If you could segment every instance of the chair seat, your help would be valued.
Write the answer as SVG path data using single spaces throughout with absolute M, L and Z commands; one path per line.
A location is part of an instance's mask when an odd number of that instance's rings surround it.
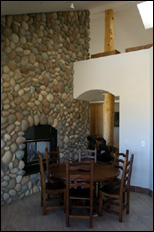
M 46 188 L 49 190 L 56 190 L 65 189 L 66 187 L 65 183 L 61 182 L 56 182 L 52 183 L 48 182 L 50 183 L 46 183 Z
M 104 186 L 101 188 L 100 189 L 101 192 L 109 194 L 114 194 L 115 195 L 120 194 L 120 185 L 115 182 L 108 184 Z
M 80 198 L 84 199 L 82 198 L 88 198 L 89 200 L 90 196 L 90 190 L 85 188 L 84 189 L 78 188 L 76 189 L 72 188 L 71 190 L 70 188 L 69 195 L 70 193 L 70 198 L 74 198 L 73 197 L 80 199 Z
M 114 179 L 114 183 L 118 185 L 119 183 L 119 187 L 121 183 L 121 179 L 117 177 L 115 178 Z
M 60 182 L 60 183 L 64 181 L 60 179 L 53 176 L 51 176 L 50 178 L 49 176 L 49 181 Z

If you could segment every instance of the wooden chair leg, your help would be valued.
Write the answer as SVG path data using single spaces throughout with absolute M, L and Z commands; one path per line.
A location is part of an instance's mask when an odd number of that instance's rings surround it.
M 90 228 L 93 228 L 93 200 L 89 202 L 90 206 Z
M 46 215 L 46 194 L 42 193 L 43 194 L 42 198 L 43 196 L 43 215 Z
M 90 202 L 90 228 L 93 228 L 93 202 Z
M 41 195 L 41 208 L 43 205 L 43 197 Z
M 93 228 L 93 221 L 92 223 L 93 217 L 93 212 L 90 212 L 90 228 Z
M 126 204 L 126 214 L 129 214 L 129 207 L 130 195 L 129 191 L 127 191 L 127 195 Z
M 98 191 L 99 187 L 99 183 L 97 181 L 94 186 L 95 192 L 95 197 L 98 198 L 98 193 L 99 195 Z
M 124 191 L 123 196 L 123 202 L 124 204 L 126 199 L 124 198 L 126 198 L 125 193 Z
M 110 209 L 111 201 L 108 197 L 107 204 L 107 208 Z
M 69 227 L 69 199 L 66 199 L 66 227 Z
M 42 187 L 41 188 L 41 206 L 43 206 L 43 198 Z
M 123 208 L 123 199 L 120 199 L 119 206 L 119 222 L 122 222 L 122 218 Z
M 64 213 L 66 213 L 66 193 L 64 191 Z
M 103 204 L 102 193 L 100 193 L 99 200 L 99 208 L 98 212 L 99 216 L 102 216 L 102 210 Z

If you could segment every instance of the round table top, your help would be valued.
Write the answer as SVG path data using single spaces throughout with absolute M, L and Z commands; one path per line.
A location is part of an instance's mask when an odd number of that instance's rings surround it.
M 110 180 L 118 176 L 120 173 L 119 169 L 113 166 L 114 165 L 109 165 L 102 163 L 95 163 L 94 166 L 94 181 L 100 182 L 103 181 Z M 66 166 L 65 164 L 61 164 L 61 165 L 54 167 L 52 167 L 51 172 L 52 175 L 57 178 L 61 179 L 65 179 L 66 177 Z

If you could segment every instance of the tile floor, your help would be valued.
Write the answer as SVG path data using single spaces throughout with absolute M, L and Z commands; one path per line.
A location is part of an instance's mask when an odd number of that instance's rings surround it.
M 123 216 L 123 222 L 119 224 L 118 216 L 110 214 L 104 213 L 102 217 L 97 216 L 93 218 L 93 229 L 89 229 L 89 221 L 81 219 L 70 219 L 70 227 L 66 227 L 65 222 L 65 215 L 63 209 L 56 209 L 47 211 L 47 215 L 43 215 L 42 209 L 40 205 L 40 193 L 37 193 L 12 203 L 12 204 L 1 207 L 1 231 L 84 231 L 146 231 L 153 231 L 153 197 L 143 194 L 139 193 L 131 192 L 130 197 L 131 205 L 130 209 L 130 213 L 128 216 L 124 211 Z

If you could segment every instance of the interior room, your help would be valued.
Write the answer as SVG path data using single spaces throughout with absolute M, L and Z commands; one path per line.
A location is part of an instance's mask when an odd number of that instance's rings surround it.
M 153 231 L 153 225 L 153 20 L 151 25 L 145 23 L 140 14 L 140 8 L 145 1 L 1 1 L 1 216 L 1 231 L 27 230 L 36 231 L 62 231 L 67 230 L 122 231 Z M 63 209 L 55 209 L 47 212 L 46 216 L 42 215 L 41 198 L 42 182 L 39 161 L 37 152 L 40 151 L 43 156 L 43 166 L 46 172 L 46 151 L 59 149 L 60 164 L 64 165 L 68 159 L 70 163 L 77 162 L 79 155 L 79 150 L 88 146 L 88 136 L 97 141 L 96 145 L 105 138 L 105 144 L 124 154 L 128 149 L 130 155 L 134 153 L 130 185 L 130 214 L 123 213 L 123 223 L 118 222 L 117 216 L 105 213 L 100 217 L 97 211 L 93 216 L 93 229 L 89 229 L 87 220 L 71 218 L 69 229 L 65 224 L 65 214 Z M 153 5 L 148 11 L 148 15 L 153 14 Z

